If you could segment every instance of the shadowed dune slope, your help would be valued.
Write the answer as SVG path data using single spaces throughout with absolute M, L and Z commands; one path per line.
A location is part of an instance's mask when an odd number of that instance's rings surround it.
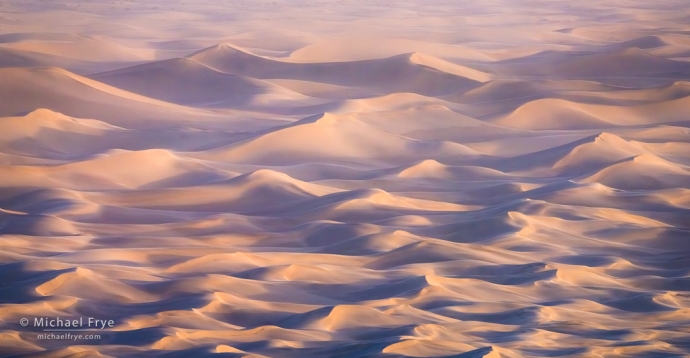
M 690 356 L 690 10 L 687 0 L 643 2 L 637 0 L 407 1 L 25 1 L 0 1 L 0 358 L 68 357 L 417 358 L 670 358 Z M 35 319 L 81 319 L 113 320 L 113 328 L 65 332 L 66 327 L 35 327 Z
M 0 115 L 5 116 L 21 115 L 39 108 L 46 108 L 72 116 L 86 118 L 97 118 L 117 126 L 139 128 L 154 127 L 171 119 L 180 118 L 185 114 L 190 117 L 198 116 L 203 118 L 204 114 L 179 106 L 136 94 L 89 79 L 58 68 L 6 68 L 0 70 L 3 81 L 0 85 L 0 95 L 7 100 L 0 103 Z
M 284 96 L 290 99 L 303 100 L 303 96 L 279 87 L 256 79 L 233 75 L 217 71 L 191 60 L 182 58 L 150 63 L 129 68 L 94 75 L 89 77 L 104 83 L 149 97 L 183 105 L 202 106 L 211 106 L 221 103 L 226 106 L 237 106 L 250 101 L 255 96 L 265 94 L 275 94 Z
M 427 95 L 436 95 L 454 92 L 461 89 L 468 89 L 476 85 L 478 81 L 456 74 L 461 73 L 474 77 L 484 77 L 480 73 L 427 56 L 414 53 L 399 55 L 384 59 L 343 62 L 315 63 L 291 63 L 272 60 L 250 54 L 228 44 L 221 44 L 191 55 L 188 58 L 217 70 L 229 73 L 263 79 L 296 79 L 345 86 L 372 88 L 382 93 L 409 92 Z M 449 69 L 452 73 L 442 72 L 443 68 Z M 442 69 L 428 66 L 435 65 Z

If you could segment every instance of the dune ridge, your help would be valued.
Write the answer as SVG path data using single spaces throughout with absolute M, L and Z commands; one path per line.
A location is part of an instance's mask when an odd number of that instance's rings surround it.
M 404 2 L 364 1 L 98 2 L 0 1 L 0 357 L 162 357 L 381 358 L 432 357 L 480 358 L 602 357 L 641 358 L 690 356 L 690 149 L 690 8 L 681 0 L 645 4 L 630 0 L 453 2 L 437 0 Z M 19 319 L 38 317 L 113 319 L 114 327 L 98 331 L 99 339 L 41 340 L 41 329 L 21 326 Z

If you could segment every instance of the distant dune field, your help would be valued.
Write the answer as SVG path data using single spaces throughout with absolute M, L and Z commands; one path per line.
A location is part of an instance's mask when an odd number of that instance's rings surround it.
M 504 0 L 488 1 L 290 0 L 264 1 L 26 1 L 0 1 L 0 357 L 101 357 L 392 358 L 415 357 L 497 358 L 540 357 L 661 358 L 690 356 L 690 5 L 684 1 Z M 113 326 L 98 330 L 37 326 L 37 319 L 80 319 L 113 320 Z

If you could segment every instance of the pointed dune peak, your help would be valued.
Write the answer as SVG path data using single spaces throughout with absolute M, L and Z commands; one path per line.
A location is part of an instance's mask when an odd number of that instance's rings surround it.
M 257 185 L 261 186 L 268 185 L 277 186 L 275 185 L 286 186 L 290 186 L 304 190 L 308 192 L 306 188 L 312 184 L 298 180 L 284 173 L 269 169 L 260 169 L 249 173 L 241 175 L 231 180 L 231 181 L 240 183 L 239 182 L 256 186 Z
M 320 326 L 333 331 L 350 328 L 354 328 L 372 326 L 394 326 L 402 323 L 400 318 L 394 317 L 383 313 L 376 309 L 364 306 L 354 305 L 340 305 L 334 307 L 328 316 L 319 322 Z
M 396 210 L 446 211 L 464 211 L 468 210 L 468 206 L 437 201 L 431 201 L 427 200 L 410 198 L 402 196 L 398 196 L 377 188 L 364 189 L 354 190 L 347 192 L 335 194 L 331 198 L 334 203 L 333 210 L 346 212 L 360 210 L 364 207 L 377 207 L 381 209 L 386 208 Z
M 433 157 L 442 158 L 458 155 L 477 155 L 475 151 L 454 142 L 420 141 L 394 134 L 358 120 L 347 114 L 324 114 L 306 118 L 245 141 L 199 154 L 200 158 L 219 160 L 233 160 L 260 165 L 279 165 L 303 163 L 310 160 L 336 159 L 349 161 L 355 158 L 370 158 L 374 160 L 385 158 L 398 161 Z
M 627 142 L 618 136 L 610 133 L 604 132 L 603 132 L 597 136 L 595 140 L 595 142 L 599 142 L 615 144 L 627 143 Z
M 254 56 L 259 57 L 240 47 L 234 45 L 230 43 L 221 43 L 202 49 L 185 57 L 191 59 L 195 59 L 202 58 L 210 56 L 215 56 L 230 55 L 234 54 L 241 55 Z
M 445 168 L 447 167 L 443 164 L 435 160 L 431 159 L 427 159 L 420 162 L 415 166 L 419 166 L 427 168 Z
M 450 175 L 448 171 L 448 167 L 446 165 L 442 164 L 435 160 L 429 159 L 417 163 L 405 169 L 398 174 L 398 177 L 405 178 L 448 178 Z
M 287 184 L 289 185 L 302 183 L 302 182 L 289 176 L 289 175 L 269 169 L 260 169 L 255 171 L 243 174 L 229 180 L 228 182 L 236 184 L 256 186 L 256 185 L 275 184 L 273 185 L 282 184 L 280 185 Z
M 227 43 L 222 43 L 199 51 L 188 56 L 186 58 L 207 66 L 213 69 L 230 73 L 242 73 L 256 69 L 268 64 L 275 63 L 280 64 L 280 62 L 265 58 L 251 53 L 243 49 Z
M 8 132 L 19 132 L 24 134 L 28 137 L 30 132 L 34 135 L 42 128 L 60 129 L 66 127 L 73 127 L 78 124 L 75 119 L 58 112 L 45 108 L 39 108 L 19 117 L 8 117 L 2 118 L 2 120 L 8 128 Z
M 406 56 L 411 62 L 420 64 L 424 64 L 425 61 L 433 61 L 435 58 L 434 57 L 425 55 L 417 52 L 407 53 Z
M 54 118 L 59 120 L 62 119 L 69 119 L 70 117 L 64 115 L 64 114 L 45 108 L 39 108 L 35 110 L 30 112 L 31 113 L 26 114 L 26 117 L 31 118 Z
M 570 152 L 553 165 L 553 169 L 558 169 L 564 173 L 587 172 L 594 171 L 606 166 L 627 158 L 631 158 L 645 152 L 642 148 L 631 143 L 616 135 L 605 132 L 591 138 L 587 142 L 580 144 L 572 149 Z
M 285 194 L 293 198 L 308 198 L 325 195 L 338 191 L 327 187 L 302 181 L 294 178 L 284 173 L 269 169 L 260 169 L 252 172 L 240 175 L 227 182 L 243 190 L 268 191 L 281 195 Z
M 244 52 L 238 47 L 232 44 L 227 42 L 223 42 L 211 47 L 211 49 L 220 50 L 224 50 L 235 51 Z
M 479 72 L 446 62 L 442 60 L 410 54 L 399 55 L 381 59 L 339 62 L 294 63 L 258 56 L 232 47 L 219 45 L 194 54 L 188 58 L 220 71 L 265 79 L 288 79 L 323 83 L 333 85 L 353 87 L 365 87 L 369 89 L 375 89 L 381 93 L 410 92 L 428 95 L 446 94 L 463 90 L 475 85 L 479 82 L 471 78 L 486 76 Z
M 207 64 L 187 58 L 158 61 L 93 75 L 91 78 L 128 91 L 159 100 L 184 105 L 208 107 L 245 105 L 252 102 L 253 98 L 264 96 L 278 96 L 293 100 L 302 100 L 307 97 L 282 87 L 257 79 L 225 72 L 211 63 Z
M 293 178 L 288 175 L 281 172 L 276 171 L 268 169 L 260 169 L 247 174 L 246 173 L 246 178 L 251 180 L 268 181 L 296 182 L 299 180 Z

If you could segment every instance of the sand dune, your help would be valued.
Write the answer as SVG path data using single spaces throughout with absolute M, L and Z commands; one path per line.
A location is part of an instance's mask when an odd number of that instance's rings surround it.
M 610 91 L 616 89 L 609 86 L 604 86 L 597 82 L 591 81 L 574 80 L 570 81 L 536 81 L 511 79 L 511 80 L 498 79 L 498 80 L 489 81 L 483 85 L 462 94 L 456 98 L 450 97 L 460 102 L 488 102 L 514 100 L 523 100 L 527 98 L 547 98 L 563 91 L 590 91 L 598 93 Z
M 199 158 L 259 164 L 294 164 L 325 159 L 348 162 L 355 158 L 369 157 L 373 160 L 383 159 L 400 161 L 421 156 L 425 157 L 432 156 L 441 158 L 459 155 L 476 155 L 473 151 L 457 143 L 443 141 L 439 142 L 420 141 L 391 134 L 357 120 L 348 115 L 339 115 L 327 113 L 305 118 L 291 125 L 262 135 L 253 139 L 204 153 Z
M 21 115 L 39 108 L 47 108 L 68 115 L 85 118 L 98 118 L 116 126 L 141 128 L 154 127 L 166 118 L 180 117 L 174 113 L 191 112 L 182 107 L 142 96 L 88 79 L 58 68 L 34 68 L 28 69 L 8 68 L 0 70 L 0 75 L 5 79 L 0 86 L 0 95 L 7 100 L 0 105 L 0 115 L 5 116 Z M 142 115 L 149 120 L 145 122 L 134 118 Z M 203 115 L 197 112 L 197 116 Z
M 263 79 L 295 79 L 326 83 L 336 85 L 374 89 L 382 93 L 409 92 L 430 95 L 436 95 L 474 86 L 478 81 L 455 74 L 462 73 L 477 78 L 484 78 L 488 76 L 475 70 L 467 69 L 436 59 L 415 53 L 403 54 L 383 59 L 342 62 L 318 63 L 291 63 L 278 61 L 254 55 L 228 44 L 221 44 L 191 55 L 188 58 L 211 68 L 228 73 Z M 445 72 L 432 66 L 448 69 L 453 72 Z
M 569 153 L 554 164 L 553 168 L 557 169 L 561 168 L 566 171 L 579 172 L 583 172 L 592 171 L 598 169 L 602 166 L 610 165 L 625 159 L 631 158 L 646 152 L 641 148 L 636 146 L 615 135 L 604 132 L 594 138 L 594 140 L 586 143 L 580 144 Z
M 84 161 L 46 168 L 24 167 L 16 166 L 8 169 L 4 176 L 3 186 L 14 186 L 33 185 L 39 187 L 52 187 L 75 188 L 72 183 L 78 178 L 79 186 L 85 188 L 97 188 L 102 189 L 122 187 L 136 188 L 154 185 L 173 186 L 218 181 L 228 177 L 221 172 L 202 164 L 192 162 L 178 157 L 166 150 L 153 149 L 151 150 L 134 152 L 122 151 L 116 151 L 103 154 L 99 157 Z M 21 181 L 13 181 L 12 178 L 21 178 Z M 149 163 L 145 165 L 136 165 L 139 163 Z
M 112 125 L 99 120 L 69 117 L 57 112 L 42 108 L 31 112 L 25 116 L 0 118 L 0 123 L 8 128 L 0 135 L 3 140 L 0 152 L 21 157 L 11 160 L 20 163 L 24 160 L 44 158 L 54 160 L 58 163 L 76 159 L 81 160 L 112 150 L 129 150 L 133 151 L 164 148 L 179 150 L 183 148 L 187 150 L 196 150 L 202 148 L 212 148 L 243 139 L 247 134 L 236 135 L 219 132 L 211 132 L 189 128 L 170 128 L 133 131 Z M 171 143 L 174 139 L 185 138 L 187 143 L 183 145 Z
M 290 53 L 289 60 L 308 62 L 322 61 L 327 62 L 366 60 L 393 56 L 408 52 L 415 52 L 428 53 L 435 57 L 441 56 L 469 60 L 485 60 L 489 58 L 486 54 L 468 47 L 458 48 L 460 47 L 441 43 L 432 43 L 401 38 L 344 38 L 340 39 L 331 39 L 315 43 L 298 49 Z
M 462 167 L 452 167 L 444 165 L 434 160 L 425 160 L 406 168 L 399 173 L 399 177 L 404 178 L 437 179 L 451 180 L 468 181 L 474 179 L 499 179 L 505 175 L 498 171 L 487 168 L 466 166 Z
M 607 46 L 613 50 L 622 50 L 630 48 L 636 48 L 644 50 L 656 48 L 666 46 L 670 44 L 663 36 L 655 35 L 647 35 L 649 36 L 644 36 L 630 40 L 617 43 Z
M 154 51 L 150 49 L 135 49 L 126 47 L 106 38 L 95 36 L 88 36 L 66 33 L 10 33 L 0 35 L 0 43 L 3 47 L 63 57 L 89 61 L 102 61 L 106 62 L 125 61 L 134 61 L 149 60 L 153 58 Z
M 449 357 L 475 358 L 562 357 L 684 357 L 690 355 L 690 255 L 685 245 L 690 231 L 690 11 L 682 0 L 646 4 L 629 0 L 571 2 L 538 0 L 486 2 L 413 1 L 270 1 L 196 2 L 184 1 L 64 2 L 27 0 L 0 3 L 0 357 L 348 357 L 360 358 Z M 32 324 L 39 317 L 69 319 L 88 317 L 114 321 L 114 327 L 93 331 L 45 332 Z M 45 333 L 96 334 L 98 338 L 43 339 Z
M 633 46 L 626 48 L 618 49 L 608 52 L 583 54 L 578 56 L 566 57 L 561 53 L 555 51 L 534 55 L 536 64 L 526 59 L 517 59 L 507 60 L 509 66 L 504 67 L 512 74 L 519 74 L 523 76 L 542 76 L 554 78 L 579 79 L 590 79 L 601 78 L 606 83 L 606 78 L 649 77 L 684 78 L 688 68 L 688 64 L 684 62 L 671 60 L 649 54 L 644 50 Z M 634 72 L 634 76 L 629 75 Z
M 595 181 L 614 188 L 626 190 L 648 190 L 652 188 L 686 188 L 690 182 L 690 173 L 687 169 L 666 161 L 651 154 L 642 154 L 631 159 L 611 166 L 599 172 L 586 180 L 591 181 Z M 664 178 L 655 178 L 659 174 Z
M 304 101 L 305 97 L 274 85 L 251 78 L 227 74 L 217 71 L 191 60 L 182 58 L 162 61 L 90 76 L 94 79 L 104 83 L 149 97 L 183 105 L 236 107 L 252 101 L 253 97 L 261 95 L 270 95 L 279 96 L 285 101 Z
M 55 66 L 79 73 L 91 73 L 105 70 L 121 65 L 117 63 L 108 63 L 104 64 L 99 62 L 65 58 L 57 56 L 44 54 L 4 47 L 0 46 L 0 68 L 19 67 L 46 67 Z
M 687 122 L 684 110 L 690 101 L 690 96 L 681 98 L 634 106 L 615 106 L 578 103 L 557 99 L 543 99 L 529 102 L 521 106 L 508 115 L 492 120 L 497 124 L 524 129 L 598 129 L 626 125 L 670 124 L 674 122 Z

